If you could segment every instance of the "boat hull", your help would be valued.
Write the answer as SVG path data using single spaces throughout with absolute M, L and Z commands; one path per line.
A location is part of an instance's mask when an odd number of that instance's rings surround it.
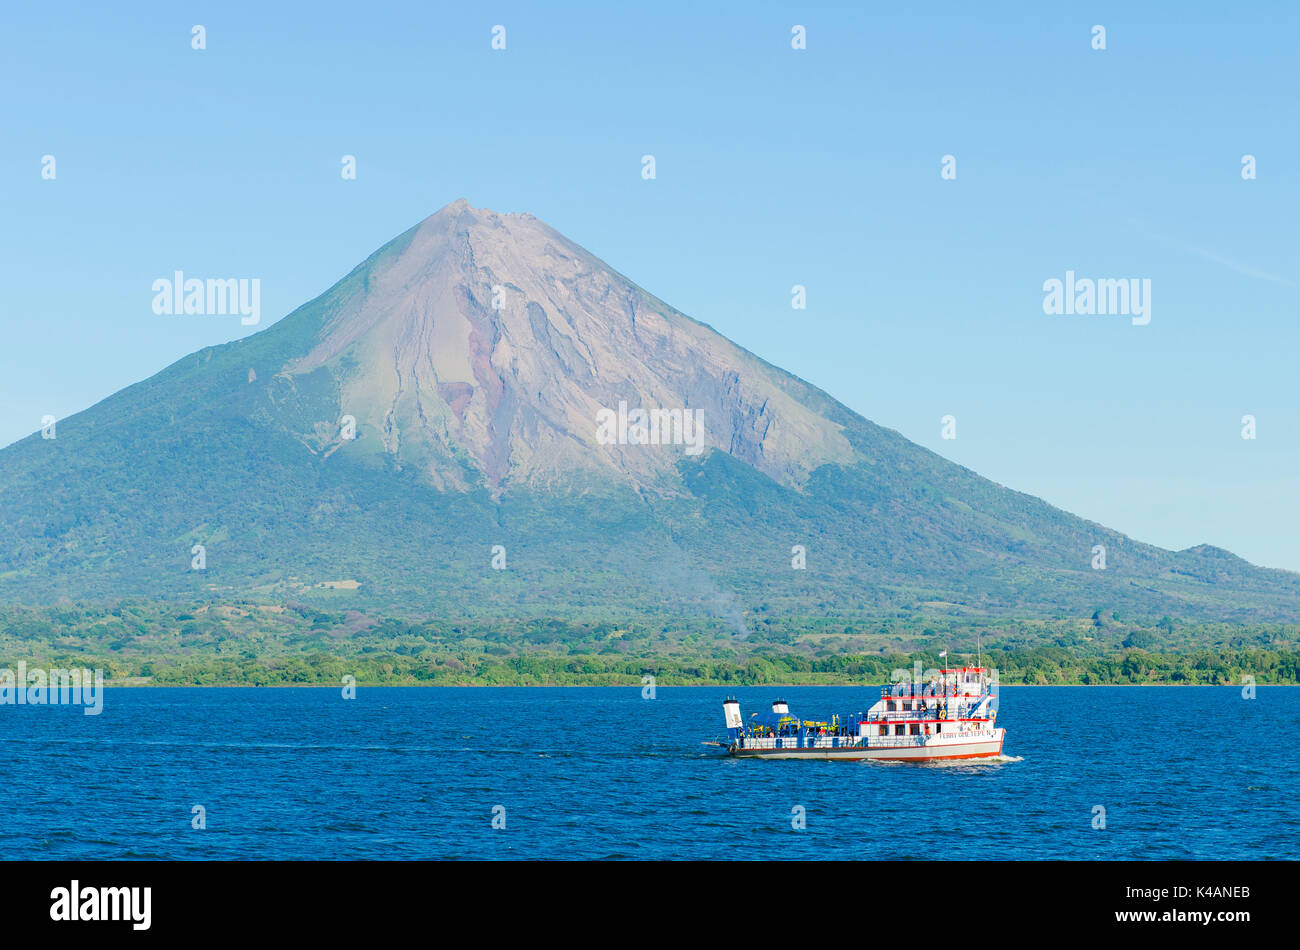
M 861 761 L 866 760 L 915 762 L 927 762 L 989 758 L 1001 755 L 1004 736 L 1001 729 L 996 737 L 974 741 L 895 747 L 856 746 L 835 748 L 741 748 L 735 745 L 728 747 L 729 755 L 739 758 L 837 760 Z

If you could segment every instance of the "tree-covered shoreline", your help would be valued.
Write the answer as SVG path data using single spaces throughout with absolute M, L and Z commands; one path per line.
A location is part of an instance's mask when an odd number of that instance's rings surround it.
M 348 675 L 360 685 L 586 685 L 639 685 L 648 674 L 660 685 L 847 685 L 888 683 L 894 670 L 972 663 L 978 653 L 1006 685 L 1241 685 L 1245 677 L 1258 684 L 1300 684 L 1300 624 L 1180 624 L 1165 618 L 1121 621 L 1112 610 L 1048 621 L 889 615 L 866 619 L 829 616 L 767 618 L 749 625 L 750 635 L 737 638 L 729 624 L 710 617 L 637 616 L 579 623 L 552 616 L 517 620 L 393 617 L 299 603 L 181 603 L 166 601 L 125 601 L 41 607 L 0 605 L 0 666 L 103 668 L 107 684 L 186 686 L 259 685 L 337 685 Z
M 216 658 L 168 657 L 137 661 L 91 654 L 53 654 L 40 661 L 11 654 L 0 658 L 0 667 L 14 668 L 20 659 L 32 667 L 104 669 L 107 686 L 338 686 L 351 676 L 358 685 L 425 686 L 642 686 L 650 675 L 659 686 L 729 686 L 872 685 L 892 682 L 894 670 L 911 671 L 918 660 L 925 671 L 943 664 L 974 665 L 975 656 L 953 656 L 942 661 L 932 655 L 843 656 L 832 662 L 807 663 L 802 657 L 775 655 L 737 661 L 650 656 L 613 658 L 600 656 L 538 653 L 506 659 L 470 653 L 455 657 L 411 657 L 390 652 L 344 657 L 321 654 L 280 658 L 225 660 Z M 1300 682 L 1300 651 L 1242 651 L 1235 653 L 1160 654 L 1131 649 L 1120 655 L 1082 659 L 1048 648 L 1028 651 L 990 651 L 982 656 L 983 665 L 997 670 L 1002 685 L 1294 685 Z

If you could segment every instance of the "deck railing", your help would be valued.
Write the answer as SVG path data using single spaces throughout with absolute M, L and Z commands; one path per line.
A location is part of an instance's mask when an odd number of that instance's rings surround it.
M 902 736 L 833 737 L 827 736 L 809 736 L 801 743 L 797 737 L 780 737 L 781 745 L 777 746 L 776 741 L 777 737 L 765 737 L 745 736 L 739 745 L 743 749 L 789 749 L 804 748 L 813 749 L 886 748 L 915 747 L 924 745 L 928 737 L 924 735 L 906 735 Z

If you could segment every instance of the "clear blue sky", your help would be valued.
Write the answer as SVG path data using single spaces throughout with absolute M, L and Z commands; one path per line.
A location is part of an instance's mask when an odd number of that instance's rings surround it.
M 459 196 L 478 207 L 534 213 L 663 299 L 875 420 L 995 480 L 1162 547 L 1216 543 L 1260 564 L 1300 570 L 1300 328 L 1298 4 L 1172 3 L 863 3 L 707 4 L 492 4 L 316 4 L 7 5 L 0 40 L 0 279 L 0 445 L 37 429 L 41 415 L 68 416 L 199 348 L 252 333 L 233 317 L 162 318 L 151 313 L 152 280 L 172 274 L 261 278 L 263 327 L 319 293 L 388 239 Z M 1152 321 L 1043 314 L 1043 282 L 1070 269 L 1082 276 L 1151 278 Z M 940 440 L 940 416 L 957 416 L 957 440 Z M 790 287 L 807 286 L 808 310 L 791 310 Z M 791 25 L 807 26 L 807 50 L 790 49 Z M 358 180 L 340 178 L 342 155 L 357 156 Z M 490 50 L 492 25 L 506 26 L 507 50 Z M 656 155 L 657 180 L 642 180 L 640 157 Z M 1240 418 L 1256 415 L 1258 439 L 1242 440 Z M 206 26 L 207 50 L 190 49 L 193 24 Z M 943 155 L 957 157 L 957 180 L 940 179 Z M 1258 180 L 1241 179 L 1245 153 L 1257 156 Z M 1107 27 L 1107 50 L 1091 49 L 1092 25 Z M 41 180 L 44 154 L 55 155 L 57 179 Z

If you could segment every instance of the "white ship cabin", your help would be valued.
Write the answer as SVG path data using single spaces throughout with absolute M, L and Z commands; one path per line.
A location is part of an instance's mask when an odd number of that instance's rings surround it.
M 956 737 L 991 730 L 996 716 L 997 698 L 991 687 L 990 670 L 982 666 L 940 670 L 926 682 L 914 684 L 902 683 L 882 689 L 880 700 L 874 704 L 858 724 L 860 738 L 877 739 L 885 737 L 918 737 L 922 741 L 931 736 Z

